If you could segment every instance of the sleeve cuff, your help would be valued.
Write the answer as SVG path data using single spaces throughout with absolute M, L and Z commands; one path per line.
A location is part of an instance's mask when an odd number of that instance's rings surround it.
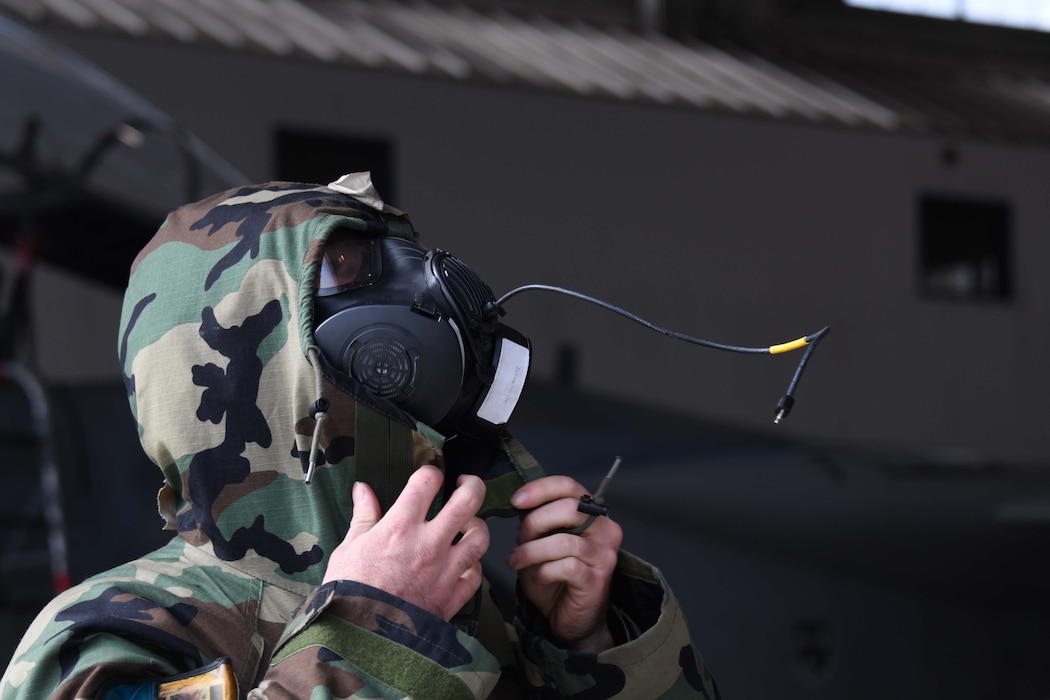
M 518 622 L 523 652 L 534 680 L 550 687 L 567 688 L 590 688 L 592 693 L 600 689 L 601 697 L 660 697 L 685 683 L 691 685 L 707 671 L 692 648 L 687 623 L 677 602 L 658 569 L 622 550 L 614 578 L 610 610 L 610 622 L 617 645 L 598 654 L 575 652 L 560 648 L 544 635 L 541 628 L 529 623 Z
M 454 625 L 404 600 L 368 585 L 351 581 L 334 581 L 322 585 L 304 603 L 296 617 L 290 622 L 273 658 L 272 664 L 276 665 L 309 647 L 316 648 L 322 657 L 329 658 L 334 654 L 358 668 L 363 674 L 391 688 L 404 689 L 423 684 L 432 688 L 442 688 L 443 697 L 482 697 L 498 680 L 499 668 L 495 658 L 475 639 L 459 631 Z

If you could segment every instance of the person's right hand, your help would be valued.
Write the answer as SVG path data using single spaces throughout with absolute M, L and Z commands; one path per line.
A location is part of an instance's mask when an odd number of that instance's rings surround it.
M 363 482 L 356 483 L 353 490 L 354 512 L 347 535 L 330 557 L 324 580 L 353 580 L 390 593 L 448 621 L 470 600 L 480 586 L 482 578 L 480 559 L 490 545 L 487 523 L 475 516 L 484 498 L 486 485 L 480 478 L 470 475 L 461 476 L 453 493 L 433 520 L 427 522 L 426 515 L 442 484 L 443 474 L 435 467 L 427 465 L 416 470 L 395 502 L 384 516 L 372 488 Z M 463 536 L 453 543 L 459 533 Z

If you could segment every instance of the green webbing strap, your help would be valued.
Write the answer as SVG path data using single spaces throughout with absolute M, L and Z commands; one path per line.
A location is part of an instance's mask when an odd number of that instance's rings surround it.
M 492 517 L 516 517 L 522 513 L 511 505 L 510 498 L 518 489 L 526 483 L 518 472 L 510 472 L 497 477 L 486 480 L 486 494 L 477 516 L 486 519 Z
M 382 415 L 361 403 L 357 403 L 355 423 L 355 453 L 356 479 L 370 485 L 376 494 L 384 514 L 397 498 L 414 470 L 412 429 Z
M 280 650 L 271 663 L 275 665 L 297 652 L 310 647 L 322 647 L 330 649 L 369 676 L 413 698 L 441 698 L 445 700 L 473 700 L 474 695 L 463 680 L 436 662 L 401 644 L 336 617 L 322 616 L 293 638 Z
M 544 476 L 543 470 L 535 459 L 520 442 L 508 433 L 501 435 L 501 448 L 506 457 L 504 473 L 486 479 L 486 496 L 477 515 L 484 519 L 495 517 L 507 518 L 519 516 L 523 513 L 511 505 L 510 498 L 524 484 Z

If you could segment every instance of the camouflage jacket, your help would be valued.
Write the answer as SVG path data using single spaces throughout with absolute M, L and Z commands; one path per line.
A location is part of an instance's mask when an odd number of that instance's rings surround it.
M 236 680 L 239 698 L 711 698 L 715 687 L 691 641 L 681 610 L 656 569 L 622 551 L 610 602 L 622 625 L 615 647 L 596 655 L 559 649 L 522 601 L 511 621 L 505 622 L 486 585 L 460 615 L 449 623 L 382 591 L 349 580 L 321 584 L 329 553 L 342 541 L 352 515 L 356 411 L 370 409 L 407 428 L 415 464 L 443 465 L 443 438 L 387 402 L 362 399 L 313 352 L 313 288 L 324 241 L 335 228 L 417 239 L 407 217 L 380 202 L 313 185 L 273 183 L 228 191 L 174 211 L 133 264 L 121 322 L 118 353 L 143 448 L 163 472 L 159 511 L 177 537 L 149 555 L 94 577 L 59 595 L 30 626 L 0 683 L 1 699 L 40 698 L 209 697 L 163 692 L 162 679 L 197 674 L 222 658 Z M 540 467 L 513 437 L 503 435 L 502 472 L 491 477 L 484 515 L 506 514 L 510 492 L 541 473 Z M 309 407 L 321 395 L 332 405 L 320 432 L 320 464 L 310 486 L 303 483 L 315 422 Z

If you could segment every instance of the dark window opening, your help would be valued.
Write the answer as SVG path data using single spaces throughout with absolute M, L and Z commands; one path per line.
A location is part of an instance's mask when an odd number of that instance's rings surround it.
M 277 130 L 275 139 L 276 159 L 276 179 L 288 181 L 326 184 L 347 173 L 370 170 L 374 184 L 382 199 L 396 205 L 396 194 L 394 190 L 393 163 L 393 147 L 389 140 L 378 138 L 359 138 L 342 135 L 283 128 Z
M 1013 295 L 1010 206 L 1004 202 L 989 202 L 924 195 L 920 200 L 920 291 L 928 297 L 963 300 L 1009 300 Z

